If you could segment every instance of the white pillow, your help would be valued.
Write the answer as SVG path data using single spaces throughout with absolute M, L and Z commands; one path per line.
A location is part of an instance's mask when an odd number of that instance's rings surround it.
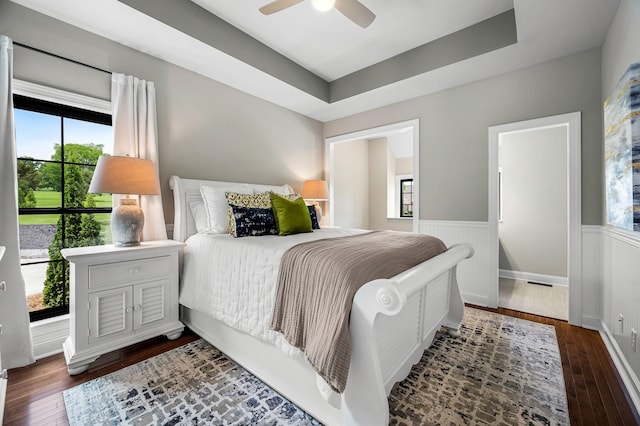
M 274 188 L 273 192 L 279 195 L 283 196 L 293 194 L 294 192 L 291 186 L 287 184 L 281 186 L 280 187 Z
M 207 227 L 206 232 L 216 234 L 225 233 L 229 233 L 228 222 L 228 204 L 225 195 L 226 192 L 233 192 L 245 194 L 252 194 L 253 190 L 248 185 L 226 186 L 213 186 L 201 184 L 200 189 L 203 200 L 207 218 Z
M 203 200 L 190 200 L 189 203 L 190 210 L 195 223 L 196 229 L 198 233 L 206 232 L 208 229 L 208 220 Z
M 294 192 L 291 186 L 287 184 L 279 186 L 273 185 L 251 184 L 247 184 L 253 189 L 253 193 L 256 194 L 268 191 L 270 191 L 282 196 L 293 194 Z

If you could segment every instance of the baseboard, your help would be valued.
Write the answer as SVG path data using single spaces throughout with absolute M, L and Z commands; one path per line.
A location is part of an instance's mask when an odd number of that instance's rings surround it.
M 527 281 L 545 284 L 561 286 L 568 286 L 568 281 L 567 277 L 563 277 L 555 276 L 533 273 L 518 271 L 513 271 L 509 270 L 499 269 L 499 277 L 503 278 Z
M 631 399 L 631 401 L 637 412 L 640 412 L 640 382 L 638 378 L 627 361 L 615 339 L 611 334 L 605 322 L 603 320 L 600 325 L 600 334 L 610 355 Z
M 584 315 L 583 317 L 582 315 L 582 321 L 581 326 L 584 328 L 597 331 L 601 331 L 601 326 L 602 322 L 601 318 L 589 316 Z
M 464 302 L 464 303 L 468 303 L 476 305 L 485 307 L 489 307 L 489 299 L 485 296 L 480 295 L 461 292 L 461 296 Z

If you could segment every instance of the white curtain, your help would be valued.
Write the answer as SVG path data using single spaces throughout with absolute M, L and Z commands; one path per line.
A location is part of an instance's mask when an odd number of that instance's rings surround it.
M 138 158 L 150 160 L 154 163 L 158 174 L 158 155 L 155 89 L 154 83 L 115 72 L 112 76 L 112 116 L 114 136 L 114 155 L 127 155 Z M 167 236 L 162 205 L 162 199 L 160 195 L 140 196 L 140 205 L 144 213 L 145 221 L 141 239 L 146 241 L 166 239 Z
M 0 293 L 0 322 L 2 329 L 0 344 L 3 368 L 11 368 L 23 366 L 34 362 L 32 347 L 29 318 L 25 290 L 25 283 L 21 272 L 20 263 L 18 227 L 17 179 L 17 168 L 12 89 L 13 57 L 13 46 L 10 38 L 0 35 L 0 245 L 6 247 L 6 251 L 0 263 L 0 281 L 5 283 L 6 290 Z

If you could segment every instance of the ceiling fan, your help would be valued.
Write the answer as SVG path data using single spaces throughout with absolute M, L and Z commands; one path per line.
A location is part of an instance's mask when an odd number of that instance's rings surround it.
M 367 28 L 376 18 L 375 14 L 365 6 L 359 0 L 311 0 L 314 7 L 321 11 L 330 10 L 333 6 L 346 17 L 363 28 Z M 267 15 L 277 12 L 295 5 L 305 0 L 276 0 L 258 9 L 264 14 Z

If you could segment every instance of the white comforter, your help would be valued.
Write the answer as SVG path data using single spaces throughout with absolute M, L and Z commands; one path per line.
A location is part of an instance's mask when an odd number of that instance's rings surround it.
M 208 314 L 232 327 L 269 342 L 290 355 L 299 356 L 301 352 L 296 348 L 288 344 L 281 334 L 270 329 L 276 295 L 276 285 L 280 260 L 285 251 L 296 244 L 320 239 L 350 235 L 366 231 L 352 229 L 336 228 L 326 228 L 312 232 L 281 237 L 277 236 L 269 236 L 234 238 L 227 234 L 194 234 L 186 242 L 180 293 L 180 304 Z

